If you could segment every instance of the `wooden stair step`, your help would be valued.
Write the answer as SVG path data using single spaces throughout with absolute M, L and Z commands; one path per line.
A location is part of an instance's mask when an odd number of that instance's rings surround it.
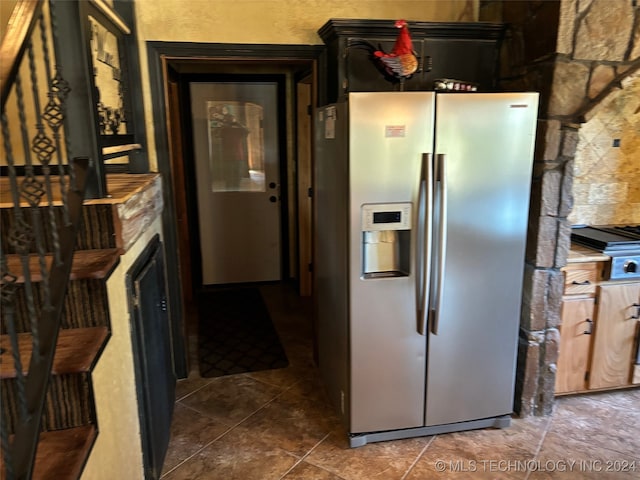
M 64 329 L 59 332 L 52 370 L 52 374 L 57 375 L 86 372 L 90 371 L 110 334 L 107 326 L 82 328 Z M 0 335 L 0 379 L 16 378 L 16 372 L 9 335 Z M 32 351 L 32 335 L 28 333 L 19 333 L 18 338 L 19 351 L 24 374 L 27 374 Z
M 91 279 L 100 279 L 107 278 L 118 264 L 122 251 L 116 247 L 111 249 L 78 250 L 74 252 L 70 280 Z M 21 256 L 17 254 L 6 255 L 8 271 L 17 276 L 16 283 L 24 283 L 24 279 Z M 42 281 L 42 275 L 39 256 L 36 254 L 29 254 L 29 265 L 30 277 L 32 282 L 38 282 Z M 45 259 L 48 270 L 53 260 L 53 254 L 46 254 Z
M 75 480 L 79 478 L 83 470 L 94 442 L 97 436 L 97 429 L 92 425 L 71 428 L 41 433 L 36 455 L 32 480 L 48 480 L 52 479 L 61 480 L 71 479 Z M 4 461 L 0 458 L 0 465 L 4 473 Z
M 97 429 L 92 425 L 41 433 L 36 456 L 33 480 L 50 479 L 62 480 L 79 478 L 83 470 L 94 442 L 97 436 Z

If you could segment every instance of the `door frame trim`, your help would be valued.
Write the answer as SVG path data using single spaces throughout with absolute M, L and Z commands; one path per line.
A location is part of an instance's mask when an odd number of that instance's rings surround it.
M 326 48 L 322 45 L 281 45 L 146 41 L 151 96 L 157 168 L 162 177 L 164 208 L 162 214 L 164 243 L 167 252 L 176 252 L 176 255 L 167 255 L 165 266 L 168 278 L 169 316 L 171 328 L 175 372 L 178 378 L 185 378 L 189 372 L 187 323 L 188 319 L 186 314 L 189 307 L 191 292 L 183 288 L 184 274 L 188 272 L 191 254 L 182 247 L 178 231 L 178 222 L 183 221 L 180 209 L 185 200 L 184 184 L 178 183 L 185 178 L 174 178 L 177 160 L 173 157 L 170 143 L 171 120 L 169 116 L 168 79 L 167 66 L 173 63 L 190 62 L 213 62 L 218 65 L 247 65 L 268 64 L 277 65 L 290 64 L 308 68 L 313 78 L 313 106 L 317 105 L 318 68 Z

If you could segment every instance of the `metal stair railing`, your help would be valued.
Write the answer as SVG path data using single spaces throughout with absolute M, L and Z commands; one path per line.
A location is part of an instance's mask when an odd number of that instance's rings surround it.
M 6 411 L 2 411 L 1 440 L 6 479 L 30 479 L 33 473 L 41 422 L 71 268 L 77 232 L 82 218 L 81 212 L 90 164 L 89 158 L 71 154 L 64 125 L 66 120 L 66 100 L 72 89 L 64 79 L 62 66 L 56 60 L 57 42 L 55 2 L 31 0 L 19 0 L 10 19 L 0 50 L 1 62 L 0 73 L 1 91 L 3 175 L 0 181 L 2 207 L 11 210 L 10 221 L 0 246 L 2 329 L 10 338 L 15 366 L 19 408 L 14 431 L 11 435 L 7 429 Z M 20 357 L 17 337 L 16 292 L 22 288 L 25 292 L 32 344 L 32 354 L 26 375 Z M 37 256 L 40 295 L 35 295 L 30 259 Z M 9 271 L 7 255 L 19 255 L 22 271 Z M 50 263 L 45 260 L 47 253 L 54 258 Z

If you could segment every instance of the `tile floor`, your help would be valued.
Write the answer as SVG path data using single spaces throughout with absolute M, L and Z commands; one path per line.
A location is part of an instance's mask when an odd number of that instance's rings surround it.
M 446 478 L 459 479 L 640 479 L 640 388 L 591 395 L 558 398 L 553 416 L 515 419 L 508 429 L 488 429 L 371 444 L 355 449 L 349 449 L 345 432 L 328 403 L 312 360 L 310 299 L 298 297 L 291 288 L 270 284 L 261 288 L 291 364 L 283 369 L 208 379 L 199 378 L 196 364 L 189 378 L 179 381 L 170 443 L 162 476 L 162 480 L 270 480 L 410 480 Z

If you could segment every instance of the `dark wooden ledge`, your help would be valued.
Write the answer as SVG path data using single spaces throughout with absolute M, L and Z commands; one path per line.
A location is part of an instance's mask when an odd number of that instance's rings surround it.
M 77 250 L 74 254 L 71 273 L 70 280 L 89 279 L 100 279 L 107 278 L 118 264 L 121 253 L 120 249 L 115 248 L 113 249 Z M 6 255 L 8 271 L 17 277 L 17 283 L 24 283 L 24 278 L 21 255 L 15 254 Z M 30 277 L 32 282 L 38 282 L 42 281 L 42 275 L 39 256 L 36 253 L 29 255 L 29 269 Z M 49 269 L 54 256 L 48 253 L 45 257 L 47 268 Z
M 77 480 L 81 474 L 97 435 L 97 429 L 92 425 L 71 428 L 41 433 L 34 466 L 33 480 Z M 4 462 L 0 457 L 0 471 L 4 472 Z
M 90 327 L 86 328 L 62 329 L 59 334 L 51 373 L 55 375 L 88 372 L 94 365 L 109 335 L 108 327 Z M 10 343 L 9 335 L 0 335 L 0 379 L 16 378 L 16 371 L 12 354 L 13 350 Z M 26 376 L 32 352 L 32 335 L 28 333 L 20 333 L 18 337 L 18 343 L 23 372 Z

